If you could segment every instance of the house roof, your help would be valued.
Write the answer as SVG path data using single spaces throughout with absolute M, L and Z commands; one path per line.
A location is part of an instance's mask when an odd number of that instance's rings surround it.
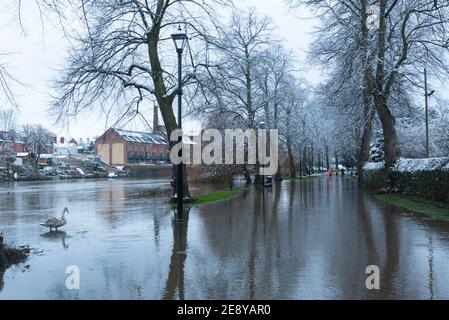
M 166 145 L 167 141 L 161 136 L 157 134 L 151 133 L 147 133 L 131 131 L 120 129 L 114 129 L 117 133 L 127 141 L 130 142 L 147 143 L 151 144 Z

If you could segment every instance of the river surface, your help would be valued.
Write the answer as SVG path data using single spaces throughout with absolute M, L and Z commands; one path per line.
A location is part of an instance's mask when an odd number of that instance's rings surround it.
M 0 229 L 9 243 L 32 246 L 31 258 L 25 264 L 8 269 L 0 280 L 0 299 L 449 299 L 449 224 L 430 220 L 379 202 L 349 178 L 330 181 L 325 177 L 297 182 L 284 182 L 270 191 L 252 187 L 241 196 L 225 202 L 204 205 L 191 209 L 183 223 L 175 222 L 173 212 L 163 199 L 150 199 L 142 195 L 143 191 L 153 186 L 168 187 L 168 182 L 161 180 L 96 180 L 6 184 L 0 185 Z M 69 207 L 68 222 L 61 232 L 51 234 L 38 224 L 50 215 L 60 215 L 64 207 Z M 366 267 L 376 265 L 380 270 L 380 290 L 366 290 Z M 80 290 L 67 290 L 67 266 L 77 266 L 80 272 Z M 215 188 L 203 186 L 193 192 L 207 191 Z

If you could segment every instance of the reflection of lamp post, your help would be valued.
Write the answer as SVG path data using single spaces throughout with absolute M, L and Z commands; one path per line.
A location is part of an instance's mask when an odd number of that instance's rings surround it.
M 436 92 L 433 90 L 430 92 L 428 92 L 427 79 L 427 69 L 424 69 L 425 92 L 425 111 L 426 131 L 426 158 L 430 158 L 429 138 L 429 97 L 430 97 Z
M 265 130 L 266 126 L 265 122 L 263 120 L 261 123 L 260 121 L 259 127 L 261 130 Z M 265 187 L 265 175 L 262 175 L 262 182 L 263 190 Z M 259 160 L 259 173 L 257 174 L 260 174 L 261 166 L 260 164 L 261 160 L 260 158 Z M 263 154 L 265 155 L 266 151 L 266 145 L 264 145 L 263 148 L 265 148 L 265 150 L 263 150 Z M 260 150 L 259 152 L 258 159 L 260 155 Z M 264 160 L 263 162 L 265 165 L 265 159 L 262 160 Z M 266 138 L 264 142 L 266 143 Z
M 182 30 L 180 25 L 176 34 L 172 34 L 172 38 L 175 44 L 178 56 L 178 129 L 182 131 L 182 55 L 188 39 L 187 35 Z M 180 154 L 181 163 L 178 165 L 177 176 L 177 199 L 178 219 L 182 219 L 183 211 L 184 190 L 183 173 L 183 151 L 181 147 Z M 181 132 L 181 134 L 178 142 L 182 144 L 183 137 Z

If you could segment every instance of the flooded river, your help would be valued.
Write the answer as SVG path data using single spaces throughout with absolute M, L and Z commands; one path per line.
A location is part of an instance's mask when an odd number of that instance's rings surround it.
M 323 178 L 297 182 L 283 182 L 280 187 L 268 190 L 252 187 L 242 195 L 230 201 L 205 205 L 191 209 L 184 223 L 175 223 L 173 212 L 163 199 L 150 199 L 142 195 L 143 191 L 153 186 L 168 187 L 168 182 L 161 180 L 96 180 L 6 184 L 0 185 L 0 229 L 9 243 L 32 246 L 32 255 L 25 264 L 7 270 L 0 285 L 0 299 L 414 299 L 449 299 L 449 223 L 436 222 L 378 202 L 349 178 L 331 181 Z M 61 232 L 51 234 L 38 224 L 50 215 L 60 215 L 64 207 L 69 207 L 68 222 Z M 367 291 L 365 270 L 370 264 L 380 267 L 381 287 L 379 291 Z M 80 290 L 67 290 L 66 283 L 68 266 L 77 266 L 80 271 Z

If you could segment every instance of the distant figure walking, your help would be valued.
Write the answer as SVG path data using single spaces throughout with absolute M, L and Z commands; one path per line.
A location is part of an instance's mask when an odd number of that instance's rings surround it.
M 333 169 L 331 168 L 329 168 L 327 173 L 328 173 L 329 180 L 330 179 L 332 179 L 333 175 Z

